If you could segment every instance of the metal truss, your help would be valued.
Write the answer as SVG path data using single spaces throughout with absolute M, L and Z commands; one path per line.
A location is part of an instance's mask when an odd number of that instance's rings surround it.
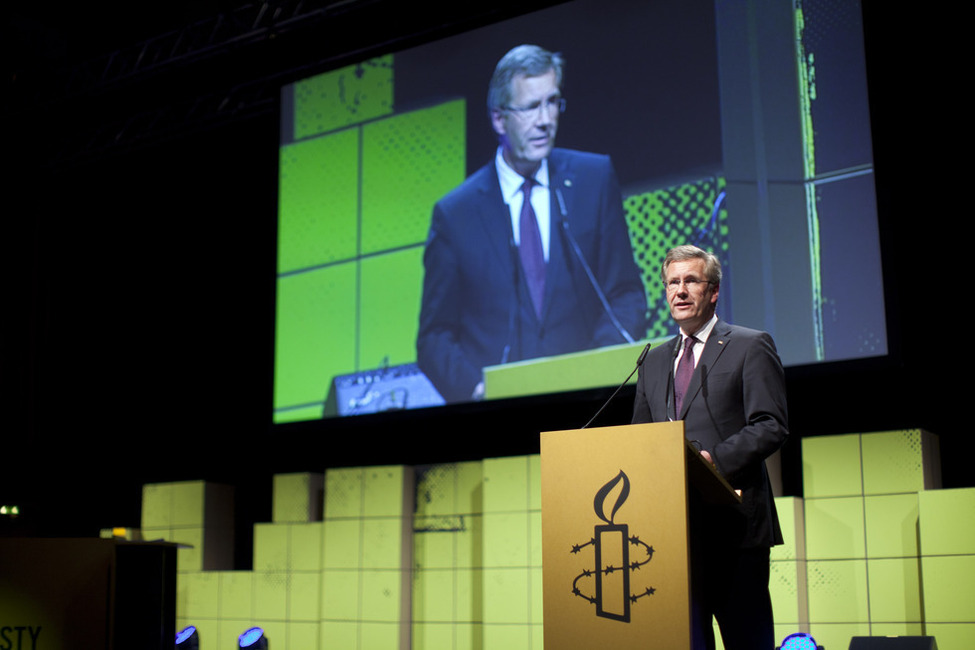
M 275 111 L 281 82 L 246 69 L 247 62 L 261 57 L 278 42 L 285 42 L 300 31 L 307 32 L 355 8 L 371 4 L 373 0 L 265 0 L 228 9 L 215 16 L 87 60 L 64 66 L 31 84 L 32 97 L 18 97 L 15 122 L 41 124 L 47 132 L 32 142 L 34 146 L 47 142 L 47 163 L 54 167 L 62 167 L 148 145 L 184 134 Z M 280 78 L 287 73 L 279 68 L 275 74 Z
M 127 83 L 180 66 L 235 52 L 247 46 L 277 38 L 295 30 L 308 27 L 354 5 L 364 4 L 363 0 L 267 0 L 233 8 L 217 15 L 81 63 L 70 70 L 65 90 L 69 96 L 96 91 L 121 83 Z
M 436 8 L 436 19 L 429 18 L 432 8 L 395 0 L 265 0 L 230 7 L 216 15 L 105 54 L 44 73 L 29 84 L 14 84 L 13 121 L 37 136 L 20 135 L 30 148 L 44 147 L 47 164 L 56 168 L 151 145 L 183 134 L 275 112 L 281 85 L 327 66 L 408 39 L 450 32 L 452 28 L 529 10 L 531 6 L 557 3 L 565 0 L 499 0 L 488 7 L 460 3 Z

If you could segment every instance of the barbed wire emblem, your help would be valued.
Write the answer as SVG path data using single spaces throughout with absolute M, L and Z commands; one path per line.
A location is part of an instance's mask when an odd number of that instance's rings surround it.
M 635 535 L 630 537 L 627 524 L 615 524 L 616 513 L 627 499 L 630 489 L 629 479 L 621 469 L 618 475 L 597 491 L 593 503 L 596 516 L 605 523 L 595 525 L 592 538 L 588 542 L 572 545 L 571 554 L 578 554 L 589 545 L 593 547 L 595 569 L 585 569 L 573 580 L 572 593 L 596 606 L 596 616 L 629 623 L 632 604 L 655 593 L 655 588 L 648 586 L 638 592 L 631 592 L 631 575 L 649 563 L 654 556 L 654 548 Z M 606 498 L 619 484 L 620 490 L 609 516 L 605 514 Z M 595 583 L 586 594 L 582 589 L 590 579 Z

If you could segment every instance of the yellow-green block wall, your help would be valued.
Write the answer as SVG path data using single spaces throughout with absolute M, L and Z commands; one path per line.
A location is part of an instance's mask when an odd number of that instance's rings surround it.
M 465 650 L 483 647 L 481 640 L 483 625 L 483 465 L 480 461 L 437 465 L 418 469 L 416 481 L 416 509 L 413 526 L 414 551 L 413 564 L 413 607 L 412 638 L 414 650 Z
M 412 553 L 412 526 L 414 487 L 412 468 L 390 466 L 328 470 L 325 477 L 320 644 L 322 648 L 340 647 L 354 649 L 409 648 L 411 613 L 410 604 L 410 572 Z
M 802 445 L 810 631 L 822 646 L 847 647 L 852 636 L 936 635 L 940 650 L 975 647 L 971 623 L 975 616 L 975 605 L 963 616 L 956 610 L 950 623 L 937 623 L 928 603 L 960 602 L 948 585 L 938 581 L 933 562 L 925 558 L 919 542 L 936 517 L 924 513 L 921 504 L 938 502 L 947 491 L 940 490 L 938 439 L 921 429 L 805 438 Z M 975 568 L 960 561 L 952 570 L 954 578 L 975 583 Z M 966 528 L 957 512 L 941 528 Z
M 536 455 L 484 460 L 483 573 L 484 624 L 483 643 L 485 648 L 509 648 L 516 650 L 542 647 L 541 504 L 540 457 Z
M 975 488 L 928 491 L 919 494 L 919 510 L 922 523 L 919 536 L 923 605 L 928 633 L 936 636 L 940 650 L 951 650 L 975 647 Z
M 203 634 L 229 644 L 244 628 L 260 623 L 279 638 L 304 647 L 397 647 L 406 637 L 413 648 L 541 648 L 540 492 L 537 455 L 418 468 L 416 489 L 407 486 L 413 468 L 363 468 L 332 470 L 325 474 L 325 521 L 281 522 L 256 525 L 254 571 L 179 571 L 179 623 L 197 625 Z M 791 631 L 808 630 L 825 646 L 846 647 L 851 636 L 936 634 L 941 650 L 962 650 L 975 644 L 975 490 L 916 490 L 920 476 L 913 468 L 902 485 L 883 477 L 892 493 L 879 493 L 864 475 L 864 449 L 897 462 L 898 453 L 914 447 L 919 431 L 814 438 L 804 442 L 803 457 L 813 483 L 806 485 L 807 498 L 776 498 L 787 544 L 773 549 L 771 587 L 779 640 Z M 199 512 L 202 483 L 172 484 L 173 492 L 151 485 L 144 492 L 144 525 L 206 524 L 181 514 L 174 519 L 172 503 L 190 503 L 187 512 Z M 280 513 L 302 511 L 313 497 L 306 474 L 275 477 L 275 518 L 289 519 Z M 390 594 L 406 586 L 406 602 L 399 602 L 399 623 Z M 826 478 L 830 467 L 849 473 L 832 482 Z M 803 614 L 808 594 L 809 626 L 804 628 Z
M 199 481 L 186 481 L 161 484 L 148 484 L 143 487 L 141 529 L 144 540 L 163 539 L 181 544 L 177 551 L 177 572 L 229 568 L 233 566 L 233 489 L 229 486 Z
M 294 473 L 290 474 L 278 474 L 273 477 L 273 485 L 272 522 L 277 523 L 291 523 L 321 521 L 323 514 L 323 503 L 324 475 L 312 473 Z
M 513 650 L 542 648 L 540 465 L 538 455 L 425 467 L 417 478 L 417 509 L 414 523 L 413 649 L 460 650 L 480 648 L 509 648 Z
M 771 554 L 769 590 L 772 601 L 775 624 L 775 638 L 780 640 L 791 633 L 799 631 L 808 631 L 808 610 L 806 578 L 804 501 L 800 498 L 792 497 L 777 497 L 775 503 L 783 535 L 783 544 L 772 548 Z

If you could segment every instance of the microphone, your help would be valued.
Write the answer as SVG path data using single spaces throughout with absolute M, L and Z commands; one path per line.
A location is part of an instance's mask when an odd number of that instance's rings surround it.
M 635 343 L 634 339 L 618 320 L 609 303 L 593 272 L 569 228 L 567 220 L 567 208 L 560 188 L 555 189 L 561 215 L 560 223 L 575 256 L 581 264 L 589 282 L 594 290 L 605 312 L 613 325 L 627 343 Z
M 672 357 L 667 378 L 667 385 L 666 390 L 667 400 L 666 409 L 668 420 L 674 421 L 676 417 L 676 411 L 671 416 L 671 410 L 675 405 L 675 397 L 674 393 L 676 387 L 673 383 L 674 377 L 674 365 L 682 346 L 682 337 L 679 335 L 675 338 L 676 342 L 672 353 Z
M 720 431 L 716 419 L 712 412 L 708 398 L 709 389 L 708 388 L 708 369 L 704 362 L 700 363 L 701 379 L 701 392 L 704 404 L 709 418 L 718 440 L 720 440 Z M 741 490 L 735 490 L 739 497 L 741 496 Z M 710 464 L 714 465 L 713 459 Z
M 603 404 L 595 414 L 581 429 L 587 429 L 592 423 L 602 412 L 616 396 L 623 387 L 632 377 L 640 367 L 644 361 L 651 347 L 649 342 L 643 349 L 638 359 L 634 368 L 620 385 L 613 393 Z

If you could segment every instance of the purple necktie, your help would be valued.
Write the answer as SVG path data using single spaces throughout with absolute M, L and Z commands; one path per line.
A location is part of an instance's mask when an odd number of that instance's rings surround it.
M 680 416 L 685 396 L 695 367 L 692 347 L 697 340 L 694 336 L 690 336 L 685 339 L 684 349 L 676 371 L 675 380 L 675 391 L 676 417 Z
M 524 197 L 519 226 L 520 234 L 519 252 L 536 315 L 540 320 L 545 287 L 545 262 L 540 233 L 536 217 L 530 201 L 532 187 L 536 184 L 533 178 L 526 178 L 523 185 Z

